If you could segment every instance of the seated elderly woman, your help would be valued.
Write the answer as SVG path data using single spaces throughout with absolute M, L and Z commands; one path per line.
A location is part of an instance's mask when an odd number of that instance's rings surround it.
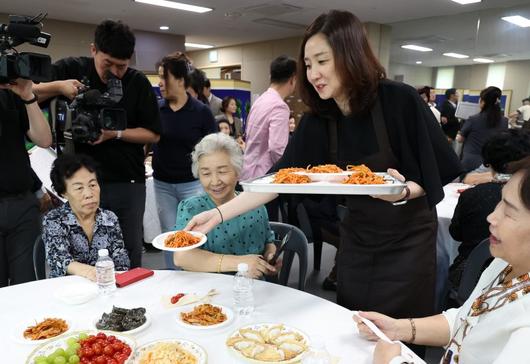
M 109 255 L 114 262 L 116 270 L 128 270 L 130 262 L 127 252 L 124 247 L 122 234 L 117 217 L 113 212 L 99 208 L 100 196 L 100 188 L 98 182 L 95 163 L 90 157 L 82 155 L 63 154 L 55 160 L 50 175 L 53 188 L 58 194 L 67 199 L 65 204 L 51 211 L 44 217 L 42 236 L 46 252 L 46 259 L 50 269 L 50 277 L 58 277 L 68 274 L 82 276 L 95 281 L 95 264 L 98 258 L 98 249 L 108 249 Z
M 220 224 L 207 235 L 208 239 L 207 243 L 200 248 L 187 251 L 174 253 L 174 264 L 190 271 L 217 272 L 236 272 L 238 263 L 248 263 L 250 274 L 255 278 L 276 273 L 277 268 L 266 262 L 272 258 L 276 250 L 273 233 L 270 228 L 266 208 L 262 206 Z M 192 197 L 182 201 L 178 207 L 176 223 L 176 229 L 180 230 L 184 228 L 192 217 L 200 213 L 217 207 L 235 198 L 236 194 L 235 187 L 242 168 L 243 158 L 241 150 L 234 139 L 223 133 L 207 135 L 196 145 L 192 154 L 192 171 L 194 176 L 200 180 L 206 194 Z
M 513 175 L 502 190 L 502 199 L 487 219 L 490 224 L 490 251 L 495 259 L 484 272 L 468 300 L 459 308 L 450 309 L 439 315 L 416 319 L 396 319 L 374 312 L 361 312 L 361 316 L 372 321 L 376 325 L 392 340 L 399 340 L 420 345 L 445 346 L 446 350 L 441 363 L 517 363 L 526 362 L 528 357 L 527 346 L 530 341 L 530 293 L 530 239 L 530 156 L 509 165 L 509 170 Z M 408 362 L 400 356 L 401 350 L 399 345 L 380 341 L 375 348 L 374 357 L 374 364 L 405 363 Z M 376 340 L 375 336 L 365 324 L 355 317 L 360 334 L 371 340 Z

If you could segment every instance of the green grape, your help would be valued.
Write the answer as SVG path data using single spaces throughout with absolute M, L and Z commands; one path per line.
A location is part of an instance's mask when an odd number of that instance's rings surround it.
M 40 358 L 35 358 L 35 364 L 48 364 L 48 362 L 46 358 L 47 357 L 38 357 Z
M 45 361 L 47 360 L 46 356 L 39 356 L 35 357 L 34 361 L 36 362 L 41 361 Z
M 64 356 L 59 356 L 55 358 L 54 363 L 55 364 L 66 364 L 66 360 Z
M 84 332 L 82 332 L 79 334 L 79 338 L 80 340 L 88 338 L 88 334 Z
M 65 350 L 63 348 L 59 348 L 55 350 L 54 354 L 58 354 L 56 355 L 59 356 L 65 357 Z
M 71 346 L 69 346 L 65 351 L 65 357 L 68 358 L 77 353 L 77 350 Z
M 47 362 L 50 364 L 54 364 L 55 358 L 59 356 L 55 352 L 47 356 Z
M 68 363 L 71 364 L 78 364 L 80 362 L 80 358 L 76 355 L 72 355 L 69 359 Z
M 81 345 L 80 344 L 76 342 L 77 343 L 75 343 L 70 347 L 73 348 L 77 353 L 77 349 L 78 351 L 81 347 Z
M 76 338 L 72 337 L 71 337 L 66 340 L 66 344 L 69 346 L 71 346 L 79 341 Z

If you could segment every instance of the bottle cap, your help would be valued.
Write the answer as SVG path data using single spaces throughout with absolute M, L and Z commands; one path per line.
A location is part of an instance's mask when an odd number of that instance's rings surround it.
M 237 267 L 239 273 L 240 272 L 247 272 L 248 270 L 248 264 L 246 263 L 239 263 Z
M 108 249 L 99 249 L 98 252 L 98 256 L 102 257 L 110 255 L 109 254 Z

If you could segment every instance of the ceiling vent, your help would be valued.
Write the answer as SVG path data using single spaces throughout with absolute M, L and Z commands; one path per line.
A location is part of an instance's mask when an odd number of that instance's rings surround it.
M 484 57 L 489 58 L 503 58 L 512 57 L 512 55 L 511 54 L 503 53 L 494 53 L 490 54 L 486 54 L 482 56 Z
M 246 14 L 254 14 L 266 17 L 273 17 L 295 12 L 298 12 L 304 9 L 301 7 L 283 3 L 265 3 L 257 5 L 254 6 L 246 7 L 236 10 L 239 12 Z
M 282 28 L 298 30 L 307 28 L 306 27 L 306 26 L 302 24 L 295 23 L 283 21 L 278 20 L 269 18 L 257 18 L 259 19 L 254 19 L 253 22 Z

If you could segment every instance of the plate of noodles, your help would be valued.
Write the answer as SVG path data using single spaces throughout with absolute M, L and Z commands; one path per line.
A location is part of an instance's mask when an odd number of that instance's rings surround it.
M 207 239 L 206 235 L 202 233 L 193 231 L 184 231 L 174 231 L 163 233 L 154 238 L 152 242 L 153 246 L 161 250 L 170 251 L 185 251 L 197 248 L 201 246 L 206 243 Z
M 287 168 L 281 169 L 276 173 L 241 182 L 243 189 L 250 192 L 282 193 L 350 195 L 385 195 L 400 194 L 407 185 L 386 173 L 371 171 L 366 165 L 350 165 L 344 170 L 337 166 L 329 164 L 305 168 Z
M 190 329 L 203 330 L 216 329 L 230 325 L 234 318 L 234 314 L 232 310 L 224 306 L 211 304 L 199 304 L 192 308 L 188 307 L 183 307 L 178 310 L 176 320 L 179 326 Z
M 35 345 L 33 344 L 41 344 L 55 338 L 66 334 L 72 331 L 74 325 L 71 320 L 59 315 L 48 315 L 44 316 L 36 317 L 20 322 L 14 329 L 12 335 L 14 340 L 19 343 Z
M 205 350 L 200 346 L 192 341 L 181 339 L 164 339 L 162 340 L 157 340 L 146 344 L 140 347 L 136 350 L 133 362 L 135 364 L 155 364 L 159 363 L 174 364 L 207 364 L 207 355 Z

